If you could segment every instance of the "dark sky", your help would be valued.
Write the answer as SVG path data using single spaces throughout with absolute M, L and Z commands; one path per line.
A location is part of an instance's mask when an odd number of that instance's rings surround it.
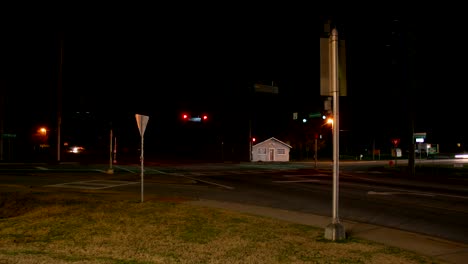
M 64 111 L 90 111 L 111 118 L 132 117 L 135 112 L 153 114 L 157 119 L 184 107 L 218 109 L 229 112 L 232 116 L 245 111 L 244 91 L 256 82 L 273 82 L 279 86 L 283 106 L 290 111 L 322 108 L 322 99 L 319 94 L 319 37 L 322 30 L 321 18 L 298 21 L 287 18 L 247 20 L 242 23 L 237 20 L 224 19 L 219 15 L 191 17 L 181 22 L 182 16 L 167 20 L 157 18 L 147 21 L 140 20 L 103 23 L 94 26 L 72 27 L 61 30 L 64 42 L 63 86 L 62 84 Z M 463 119 L 464 109 L 464 64 L 466 53 L 456 27 L 463 21 L 460 17 L 421 15 L 408 16 L 371 14 L 365 16 L 335 15 L 340 35 L 347 43 L 348 96 L 340 98 L 340 115 L 343 128 L 370 138 L 378 133 L 384 137 L 405 136 L 408 123 L 408 110 L 415 111 L 415 130 L 430 133 L 434 141 L 466 140 L 466 131 Z M 4 114 L 9 117 L 8 125 L 14 126 L 20 118 L 33 123 L 53 123 L 57 91 L 58 48 L 59 31 L 52 28 L 3 33 L 1 89 L 7 102 Z M 407 57 L 407 50 L 411 50 L 411 56 Z

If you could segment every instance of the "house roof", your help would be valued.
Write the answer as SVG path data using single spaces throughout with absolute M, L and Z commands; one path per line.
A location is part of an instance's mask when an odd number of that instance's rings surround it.
M 269 138 L 254 145 L 252 146 L 254 147 L 261 144 L 265 143 L 265 142 L 273 140 L 273 141 L 277 141 L 277 142 L 282 144 L 290 148 L 291 148 L 293 147 L 288 144 L 282 141 L 275 138 L 276 137 L 272 137 L 270 138 Z

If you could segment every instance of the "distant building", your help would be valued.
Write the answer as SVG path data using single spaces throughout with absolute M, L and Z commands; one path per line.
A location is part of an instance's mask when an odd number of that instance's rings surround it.
M 272 162 L 276 161 L 281 162 L 289 161 L 289 154 L 292 147 L 289 145 L 273 137 L 268 139 L 252 146 L 252 161 L 256 162 L 261 161 L 268 162 Z

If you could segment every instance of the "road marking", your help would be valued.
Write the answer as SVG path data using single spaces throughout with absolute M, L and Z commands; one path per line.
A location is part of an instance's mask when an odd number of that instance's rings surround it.
M 148 169 L 144 171 L 152 171 L 162 174 L 169 174 L 169 173 L 162 171 L 154 169 Z
M 290 183 L 305 182 L 318 182 L 321 180 L 309 179 L 306 179 L 302 180 L 282 180 L 274 181 L 272 182 L 281 183 Z
M 89 189 L 102 189 L 115 187 L 119 186 L 135 184 L 140 183 L 138 182 L 122 181 L 108 180 L 93 180 L 89 181 L 84 181 L 72 182 L 57 184 L 50 185 L 46 185 L 46 187 L 57 187 L 68 188 Z
M 205 173 L 195 172 L 190 172 L 187 174 L 195 176 L 206 176 L 206 174 Z
M 41 170 L 50 170 L 48 168 L 42 167 L 36 167 L 36 169 Z
M 433 194 L 424 193 L 416 192 L 382 192 L 368 191 L 367 194 L 372 195 L 397 195 L 401 194 L 406 195 L 411 195 L 426 196 L 433 197 L 437 195 Z
M 234 189 L 234 187 L 229 186 L 220 184 L 213 182 L 202 180 L 184 175 L 180 174 L 171 174 L 175 176 L 187 178 L 192 180 L 202 182 L 207 184 L 214 185 L 228 189 Z
M 438 196 L 454 198 L 467 199 L 468 199 L 468 196 L 451 195 L 447 194 L 436 193 L 420 192 L 411 192 L 403 189 L 389 188 L 384 188 L 387 189 L 395 191 L 393 192 L 379 192 L 369 191 L 368 194 L 372 194 L 389 193 L 385 195 L 390 195 L 391 193 L 400 194 L 414 194 L 428 196 L 433 196 L 431 197 Z M 360 185 L 358 184 L 346 184 L 349 185 Z
M 201 176 L 210 176 L 221 175 L 225 172 L 221 171 L 208 171 L 201 173 L 197 173 Z
M 283 175 L 283 177 L 318 177 L 331 176 L 328 174 L 305 174 L 301 175 Z
M 115 166 L 116 168 L 127 171 L 128 172 L 135 173 L 137 172 L 132 170 L 119 166 Z
M 226 171 L 227 173 L 232 174 L 244 174 L 244 172 L 242 171 Z
M 375 179 L 363 177 L 355 176 L 357 175 L 347 174 L 344 173 L 340 175 L 344 176 L 351 177 L 355 179 L 359 179 L 368 181 L 377 182 L 381 182 L 381 180 L 377 179 Z

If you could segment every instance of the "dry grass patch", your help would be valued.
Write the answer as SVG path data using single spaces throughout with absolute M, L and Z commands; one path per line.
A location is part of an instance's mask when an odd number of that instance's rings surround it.
M 278 220 L 217 209 L 192 206 L 179 201 L 184 199 L 153 198 L 144 202 L 126 199 L 105 199 L 97 194 L 78 194 L 72 198 L 46 192 L 2 193 L 0 203 L 2 213 L 0 221 L 0 263 L 145 263 L 298 263 L 438 263 L 433 259 L 386 246 L 351 238 L 339 243 L 323 239 L 323 230 L 305 225 L 293 224 Z

